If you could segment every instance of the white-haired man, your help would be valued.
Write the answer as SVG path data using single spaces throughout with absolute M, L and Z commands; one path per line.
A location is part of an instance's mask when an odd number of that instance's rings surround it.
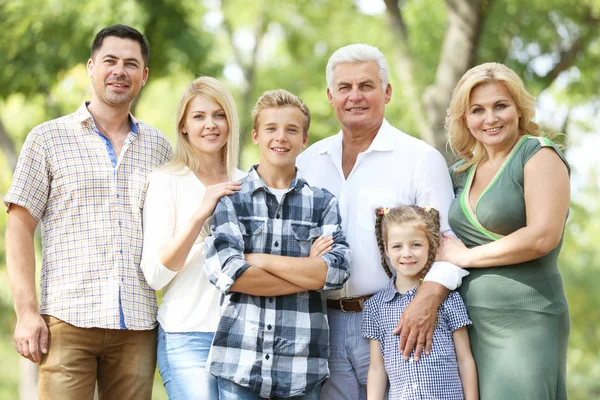
M 331 377 L 323 388 L 321 399 L 350 400 L 365 399 L 369 356 L 369 342 L 361 333 L 362 311 L 364 301 L 387 285 L 389 279 L 381 265 L 381 259 L 375 236 L 375 208 L 414 205 L 433 207 L 440 211 L 442 231 L 450 231 L 447 215 L 454 194 L 446 163 L 442 155 L 429 145 L 396 129 L 385 120 L 385 105 L 391 100 L 392 88 L 389 82 L 389 69 L 384 55 L 375 47 L 363 44 L 354 44 L 338 49 L 330 58 L 326 67 L 327 97 L 341 125 L 341 132 L 314 144 L 299 157 L 297 164 L 304 178 L 316 186 L 326 188 L 338 197 L 343 227 L 353 253 L 350 278 L 342 290 L 330 294 L 328 300 L 331 351 L 329 362 Z M 438 308 L 448 293 L 459 285 L 466 271 L 447 263 L 435 263 L 411 305 L 405 309 L 396 331 L 401 336 L 400 345 L 405 357 L 409 357 L 415 344 L 414 361 L 418 361 L 422 350 L 429 352 Z

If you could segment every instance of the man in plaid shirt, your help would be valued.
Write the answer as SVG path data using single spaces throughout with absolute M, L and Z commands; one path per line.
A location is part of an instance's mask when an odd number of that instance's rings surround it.
M 340 289 L 349 276 L 350 252 L 341 229 L 341 222 L 336 198 L 325 190 L 311 186 L 296 174 L 295 161 L 302 148 L 307 145 L 310 120 L 309 110 L 300 99 L 283 90 L 267 91 L 258 101 L 253 112 L 254 121 L 253 140 L 260 148 L 260 164 L 252 168 L 244 180 L 240 191 L 219 201 L 213 214 L 212 235 L 205 243 L 206 259 L 205 268 L 210 281 L 224 293 L 221 309 L 222 314 L 214 339 L 208 363 L 210 372 L 219 378 L 219 391 L 221 400 L 236 399 L 281 398 L 318 399 L 321 386 L 328 376 L 329 334 L 324 290 Z
M 40 364 L 38 390 L 40 399 L 92 399 L 97 380 L 100 399 L 150 399 L 156 362 L 156 295 L 148 285 L 139 266 L 142 253 L 142 209 L 145 196 L 147 174 L 171 158 L 171 147 L 162 132 L 134 118 L 130 112 L 131 103 L 148 78 L 149 44 L 141 33 L 129 26 L 115 25 L 101 30 L 94 40 L 87 68 L 94 89 L 91 102 L 85 102 L 76 112 L 37 126 L 30 133 L 21 151 L 11 186 L 4 200 L 9 211 L 6 238 L 7 265 L 17 318 L 14 336 L 15 348 L 22 356 Z M 36 299 L 34 233 L 39 222 L 42 233 L 41 299 L 39 309 Z

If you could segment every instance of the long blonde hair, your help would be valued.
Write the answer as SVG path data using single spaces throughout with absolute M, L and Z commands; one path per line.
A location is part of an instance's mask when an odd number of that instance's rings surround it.
M 542 136 L 539 125 L 533 121 L 535 114 L 535 98 L 528 93 L 521 79 L 514 71 L 502 64 L 496 63 L 485 63 L 469 69 L 459 81 L 453 91 L 451 102 L 446 114 L 445 126 L 451 148 L 455 155 L 466 162 L 455 171 L 462 172 L 485 158 L 487 154 L 482 144 L 473 137 L 466 123 L 466 114 L 469 108 L 471 94 L 474 88 L 487 83 L 503 83 L 509 91 L 518 109 L 522 114 L 519 119 L 518 130 L 518 135 Z
M 236 107 L 233 98 L 228 90 L 217 80 L 211 77 L 203 76 L 196 79 L 185 89 L 177 106 L 176 121 L 177 144 L 173 159 L 160 169 L 175 173 L 185 173 L 185 166 L 194 171 L 198 170 L 199 166 L 199 156 L 190 143 L 188 136 L 183 134 L 183 127 L 189 103 L 197 96 L 201 96 L 212 100 L 218 103 L 223 109 L 225 113 L 229 127 L 229 131 L 227 143 L 223 148 L 222 159 L 227 171 L 227 175 L 231 180 L 238 163 L 240 139 L 240 126 Z

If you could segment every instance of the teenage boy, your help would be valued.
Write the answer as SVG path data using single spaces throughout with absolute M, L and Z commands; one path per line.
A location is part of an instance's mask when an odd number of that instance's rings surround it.
M 218 377 L 220 399 L 298 398 L 303 400 L 319 398 L 321 385 L 329 375 L 327 360 L 329 352 L 329 337 L 325 291 L 339 289 L 349 277 L 350 251 L 341 230 L 337 199 L 327 191 L 310 185 L 296 174 L 295 160 L 307 143 L 310 115 L 308 108 L 299 98 L 284 90 L 268 91 L 260 97 L 253 110 L 254 128 L 252 132 L 252 140 L 260 148 L 260 164 L 251 168 L 239 191 L 233 195 L 221 198 L 214 211 L 211 230 L 212 234 L 205 243 L 207 261 L 205 266 L 208 277 L 224 295 L 221 307 L 221 317 L 208 361 L 210 373 Z

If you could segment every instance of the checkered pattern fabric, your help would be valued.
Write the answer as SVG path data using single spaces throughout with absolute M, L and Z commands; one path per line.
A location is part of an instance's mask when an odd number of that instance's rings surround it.
M 43 256 L 41 275 L 41 313 L 51 315 L 75 326 L 119 329 L 123 322 L 128 329 L 152 329 L 156 323 L 156 294 L 147 284 L 139 267 L 142 251 L 142 210 L 146 189 L 146 178 L 151 171 L 171 158 L 172 150 L 167 140 L 160 131 L 129 116 L 135 127 L 125 140 L 117 166 L 113 167 L 104 142 L 96 132 L 92 116 L 84 103 L 75 113 L 39 125 L 31 131 L 21 151 L 11 186 L 4 200 L 6 205 L 14 204 L 24 207 L 42 224 Z
M 325 190 L 312 187 L 296 176 L 280 204 L 264 184 L 254 166 L 244 180 L 240 191 L 219 201 L 213 215 L 212 235 L 205 242 L 206 259 L 205 268 L 210 281 L 225 294 L 221 305 L 221 317 L 213 343 L 209 363 L 212 374 L 249 388 L 264 397 L 293 397 L 309 392 L 328 377 L 329 334 L 324 290 L 340 289 L 349 276 L 350 252 L 341 229 L 339 212 L 336 198 Z M 244 259 L 244 253 L 265 253 L 285 256 L 308 257 L 313 240 L 321 235 L 333 236 L 334 244 L 331 251 L 322 256 L 328 267 L 326 283 L 321 291 L 312 291 L 277 297 L 262 297 L 230 292 L 232 284 L 249 266 Z
M 438 322 L 434 331 L 432 352 L 428 355 L 422 354 L 420 361 L 414 363 L 412 354 L 409 361 L 404 361 L 399 351 L 399 336 L 392 333 L 398 322 L 403 311 L 416 294 L 416 287 L 403 295 L 396 290 L 393 277 L 387 287 L 367 301 L 363 313 L 363 336 L 380 341 L 386 371 L 390 382 L 389 399 L 435 399 L 456 400 L 464 398 L 454 347 L 452 333 L 461 327 L 473 324 L 468 317 L 465 305 L 457 292 L 451 292 L 438 310 Z

